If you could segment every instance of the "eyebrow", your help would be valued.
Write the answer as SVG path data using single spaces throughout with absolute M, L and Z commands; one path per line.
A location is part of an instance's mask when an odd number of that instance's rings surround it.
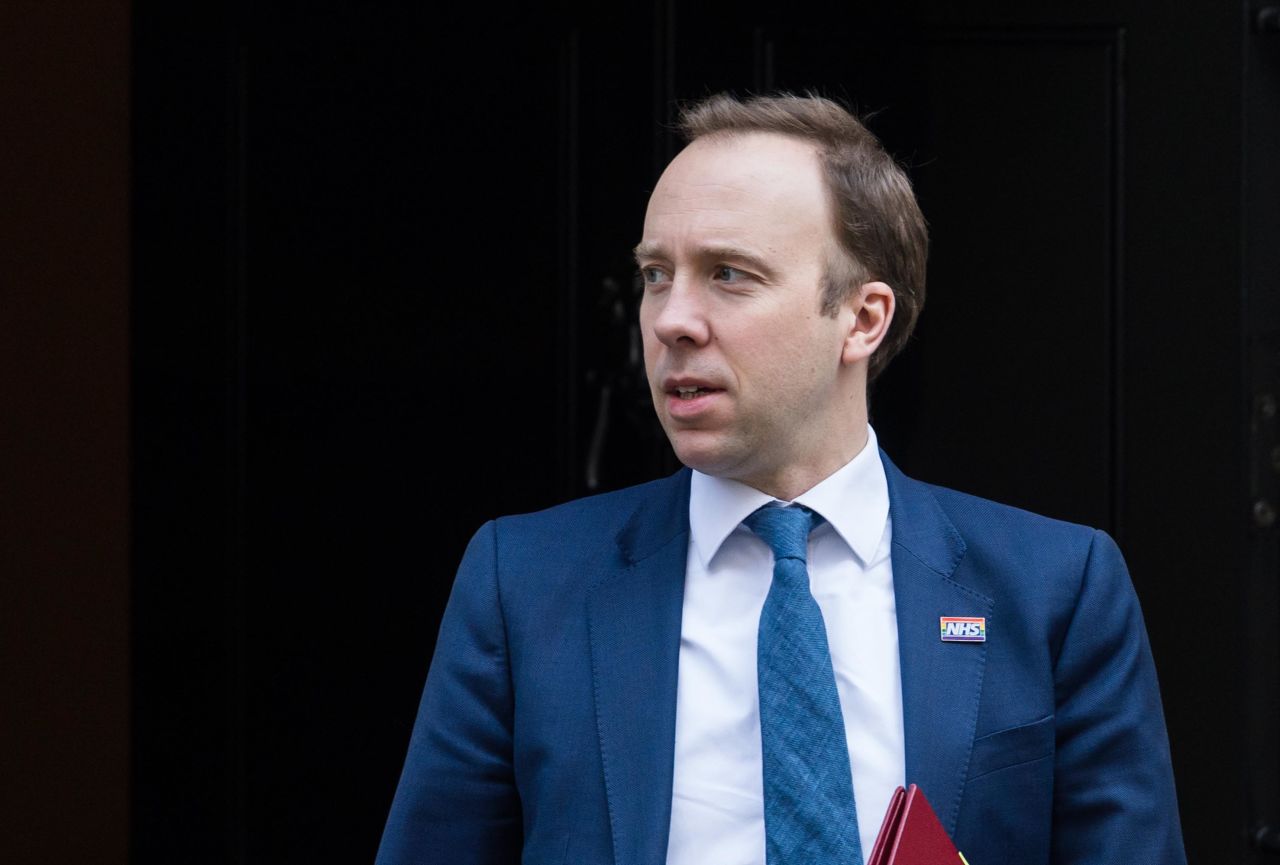
M 661 246 L 656 243 L 642 241 L 633 250 L 634 257 L 638 264 L 642 259 L 662 258 L 664 257 Z
M 729 245 L 710 245 L 697 248 L 697 257 L 704 259 L 709 259 L 739 261 L 760 272 L 762 276 L 773 277 L 773 269 L 759 256 L 742 248 Z M 659 243 L 642 242 L 634 248 L 633 253 L 638 264 L 647 259 L 669 259 L 670 257 Z

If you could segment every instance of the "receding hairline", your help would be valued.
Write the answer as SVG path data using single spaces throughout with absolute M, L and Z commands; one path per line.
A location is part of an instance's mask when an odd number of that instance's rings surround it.
M 736 144 L 752 138 L 765 138 L 785 140 L 804 146 L 819 159 L 820 166 L 831 153 L 831 149 L 826 142 L 815 137 L 796 132 L 783 131 L 767 128 L 725 128 L 707 132 L 687 140 L 684 147 L 675 156 L 702 142 L 709 144 Z
M 703 140 L 711 144 L 739 142 L 745 139 L 763 137 L 793 141 L 802 146 L 813 157 L 821 179 L 821 188 L 827 204 L 831 238 L 834 242 L 827 255 L 828 259 L 824 266 L 828 279 L 849 283 L 848 293 L 856 292 L 871 277 L 841 242 L 839 234 L 840 210 L 833 175 L 833 149 L 824 140 L 797 132 L 776 130 L 771 128 L 731 127 L 716 129 L 688 139 L 685 147 L 676 157 Z M 635 249 L 641 251 L 642 244 Z

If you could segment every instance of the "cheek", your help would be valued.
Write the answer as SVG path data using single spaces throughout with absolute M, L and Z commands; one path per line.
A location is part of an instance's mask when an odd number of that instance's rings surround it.
M 647 377 L 652 379 L 663 346 L 659 340 L 654 337 L 651 329 L 644 326 L 642 321 L 641 328 L 643 361 Z
M 661 346 L 660 342 L 656 337 L 652 328 L 648 326 L 642 319 L 640 323 L 640 332 L 642 340 L 642 347 L 646 360 L 652 354 L 656 354 Z
M 768 342 L 763 343 L 761 348 L 762 354 L 767 354 L 773 377 L 782 380 L 806 379 L 811 376 L 817 357 L 821 350 L 820 344 L 816 334 L 811 331 L 803 329 L 792 328 L 778 330 L 771 334 Z
M 641 303 L 637 320 L 637 324 L 641 334 L 645 351 L 649 351 L 650 343 L 654 340 L 652 323 L 653 315 L 653 310 L 646 297 Z
M 792 327 L 776 331 L 757 344 L 757 350 L 750 357 L 755 378 L 779 404 L 803 403 L 816 392 L 824 390 L 839 364 L 839 340 L 833 337 L 833 331 L 822 327 Z

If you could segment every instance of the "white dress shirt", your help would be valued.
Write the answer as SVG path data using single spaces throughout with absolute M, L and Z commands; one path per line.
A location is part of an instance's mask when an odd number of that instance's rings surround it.
M 679 659 L 672 810 L 667 865 L 763 865 L 765 859 L 762 765 L 756 652 L 759 617 L 772 580 L 773 561 L 771 549 L 740 522 L 773 497 L 738 482 L 693 472 L 690 495 L 690 529 Z M 887 483 L 874 432 L 869 426 L 866 447 L 851 461 L 795 500 L 828 520 L 810 535 L 808 565 L 811 589 L 825 620 L 848 744 L 862 849 L 868 855 L 893 790 L 904 780 L 904 738 L 898 639 L 890 556 L 891 532 Z

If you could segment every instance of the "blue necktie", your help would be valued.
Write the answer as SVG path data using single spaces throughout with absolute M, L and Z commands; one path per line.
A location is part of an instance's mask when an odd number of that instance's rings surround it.
M 758 637 L 758 678 L 762 741 L 767 865 L 862 865 L 863 861 L 844 726 L 823 617 L 810 589 L 806 564 L 808 535 L 824 518 L 805 508 L 762 506 L 743 522 L 769 545 L 774 555 L 774 577 L 761 614 Z

